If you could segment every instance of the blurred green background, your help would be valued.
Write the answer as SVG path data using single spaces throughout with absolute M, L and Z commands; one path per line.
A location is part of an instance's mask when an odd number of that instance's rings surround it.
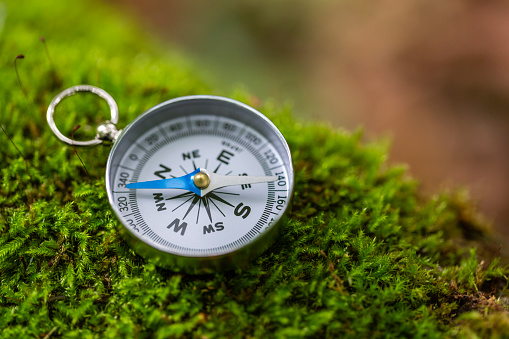
M 229 89 L 234 85 L 243 84 L 261 98 L 293 103 L 293 110 L 304 119 L 321 119 L 350 129 L 363 125 L 369 137 L 389 136 L 393 142 L 391 157 L 392 161 L 408 163 L 412 173 L 423 182 L 423 192 L 433 192 L 439 189 L 467 186 L 486 214 L 505 238 L 509 239 L 509 116 L 509 3 L 502 1 L 453 0 L 444 2 L 389 0 L 373 2 L 349 0 L 271 0 L 211 1 L 113 0 L 120 10 L 126 10 L 166 43 L 178 46 L 188 54 L 217 88 Z

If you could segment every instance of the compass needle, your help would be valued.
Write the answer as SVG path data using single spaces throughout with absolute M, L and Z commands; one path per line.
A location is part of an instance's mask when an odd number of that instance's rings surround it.
M 204 196 L 219 188 L 230 186 L 249 186 L 253 184 L 271 182 L 277 180 L 277 176 L 236 176 L 220 175 L 210 172 L 205 169 L 198 168 L 192 172 L 181 177 L 166 179 L 131 183 L 126 185 L 126 188 L 131 189 L 181 189 L 188 190 L 202 196 Z
M 231 99 L 212 96 L 192 96 L 173 99 L 155 106 L 139 116 L 121 131 L 116 129 L 118 110 L 116 103 L 106 92 L 93 86 L 81 85 L 67 89 L 55 97 L 48 108 L 47 116 L 50 127 L 60 140 L 72 146 L 87 146 L 109 143 L 113 146 L 106 167 L 106 188 L 109 202 L 119 221 L 122 232 L 136 251 L 158 265 L 191 273 L 211 273 L 238 265 L 243 266 L 253 257 L 260 254 L 274 239 L 281 224 L 279 220 L 288 208 L 293 190 L 294 175 L 290 151 L 284 138 L 273 123 L 253 108 Z M 106 100 L 112 113 L 111 119 L 99 125 L 96 139 L 80 142 L 71 140 L 59 132 L 53 119 L 55 108 L 62 99 L 80 92 L 92 92 Z M 203 206 L 206 216 L 200 211 Z
M 210 184 L 206 187 L 201 190 L 201 195 L 203 196 L 219 188 L 230 186 L 249 186 L 252 184 L 264 183 L 276 181 L 279 178 L 275 176 L 255 176 L 243 175 L 235 176 L 223 175 L 219 175 L 213 172 L 212 173 L 204 169 L 200 169 L 201 172 L 206 174 L 210 179 Z
M 191 173 L 185 175 L 180 177 L 167 179 L 155 180 L 131 183 L 126 185 L 126 188 L 131 189 L 180 189 L 187 190 L 193 192 L 197 194 L 201 194 L 201 190 L 193 183 L 193 179 L 195 175 L 200 173 L 199 168 Z

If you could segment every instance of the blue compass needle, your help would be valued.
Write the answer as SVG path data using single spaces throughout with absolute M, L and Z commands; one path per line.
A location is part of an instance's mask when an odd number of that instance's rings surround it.
M 199 195 L 201 195 L 201 190 L 193 183 L 193 178 L 196 174 L 200 172 L 200 167 L 194 171 L 186 175 L 180 177 L 167 179 L 150 181 L 131 183 L 126 185 L 126 188 L 131 189 L 182 189 L 190 191 Z
M 279 178 L 275 176 L 234 176 L 220 175 L 210 172 L 205 169 L 198 168 L 193 172 L 181 177 L 175 178 L 141 182 L 133 183 L 126 185 L 126 188 L 131 189 L 183 189 L 197 194 L 202 197 L 216 189 L 228 186 L 261 183 L 276 181 Z

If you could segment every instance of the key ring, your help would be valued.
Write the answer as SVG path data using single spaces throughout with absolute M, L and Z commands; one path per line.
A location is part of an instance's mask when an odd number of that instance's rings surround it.
M 115 137 L 118 132 L 115 127 L 118 121 L 118 108 L 116 103 L 112 97 L 104 90 L 94 86 L 88 85 L 77 85 L 69 88 L 59 93 L 51 102 L 47 111 L 47 120 L 50 127 L 53 132 L 60 140 L 69 145 L 75 146 L 88 147 L 98 145 Z M 110 108 L 111 114 L 111 119 L 101 124 L 98 128 L 98 133 L 95 138 L 96 139 L 85 141 L 75 141 L 63 135 L 58 129 L 53 118 L 56 106 L 66 97 L 74 95 L 79 92 L 90 92 L 106 100 Z

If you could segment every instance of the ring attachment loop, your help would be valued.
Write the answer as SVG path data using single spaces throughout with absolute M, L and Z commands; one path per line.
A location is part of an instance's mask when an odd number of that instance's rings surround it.
M 75 141 L 65 136 L 58 130 L 53 117 L 56 106 L 65 98 L 73 95 L 79 92 L 89 92 L 97 95 L 105 100 L 109 105 L 111 113 L 111 118 L 108 122 L 114 125 L 116 125 L 118 121 L 118 108 L 116 103 L 112 97 L 107 92 L 100 88 L 89 85 L 77 85 L 69 88 L 59 93 L 51 102 L 47 111 L 47 120 L 50 127 L 53 132 L 60 140 L 69 145 L 76 146 L 89 147 L 98 145 L 106 141 L 98 135 L 93 140 L 83 141 Z

